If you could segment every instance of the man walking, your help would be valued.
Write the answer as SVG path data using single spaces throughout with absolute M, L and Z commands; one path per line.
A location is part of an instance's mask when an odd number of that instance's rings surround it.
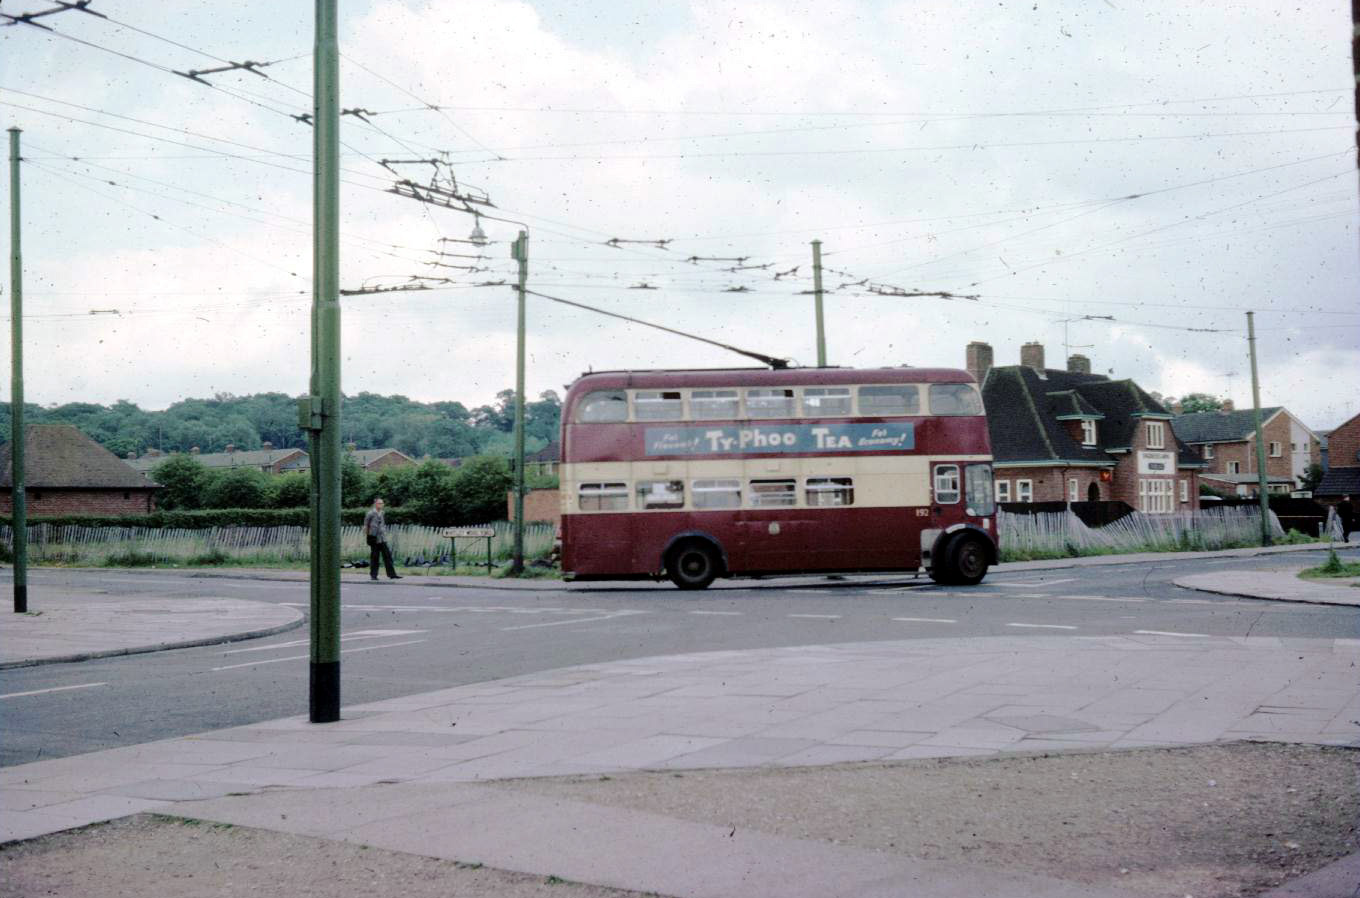
M 389 579 L 401 579 L 394 569 L 393 557 L 386 541 L 387 534 L 383 512 L 385 501 L 381 498 L 376 498 L 372 507 L 365 515 L 363 528 L 367 543 L 370 548 L 370 579 L 374 581 L 378 580 L 378 566 L 380 553 Z

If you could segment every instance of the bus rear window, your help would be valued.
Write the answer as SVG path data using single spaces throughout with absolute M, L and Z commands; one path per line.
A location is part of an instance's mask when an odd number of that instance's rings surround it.
M 787 507 L 796 505 L 796 481 L 792 479 L 781 480 L 754 480 L 750 482 L 750 507 Z
M 804 388 L 803 393 L 803 412 L 805 416 L 849 415 L 851 411 L 851 392 L 849 388 L 839 387 L 829 388 Z
M 867 416 L 911 415 L 920 414 L 920 398 L 918 386 L 913 385 L 860 386 L 858 393 L 860 414 Z
M 769 388 L 759 388 L 746 390 L 746 399 L 747 413 L 750 418 L 784 418 L 796 416 L 793 389 Z
M 931 415 L 948 416 L 971 416 L 984 414 L 981 399 L 975 388 L 969 384 L 931 384 L 929 388 L 930 410 Z
M 683 405 L 680 391 L 637 391 L 634 395 L 634 420 L 667 421 L 683 420 Z
M 711 420 L 734 419 L 739 418 L 739 398 L 736 390 L 720 390 L 693 390 L 691 394 L 691 415 L 696 420 Z
M 596 483 L 580 483 L 578 493 L 580 510 L 587 511 L 627 510 L 629 506 L 627 484 L 622 482 L 598 482 Z
M 692 504 L 694 508 L 738 508 L 741 504 L 741 489 L 739 480 L 695 480 L 692 485 Z
M 832 477 L 830 478 L 807 478 L 806 483 L 806 502 L 808 506 L 845 506 L 852 505 L 854 500 L 854 491 L 852 479 L 847 477 Z
M 619 422 L 626 421 L 628 416 L 628 405 L 626 392 L 622 390 L 603 390 L 589 393 L 583 398 L 578 406 L 576 417 L 577 422 Z
M 681 508 L 684 504 L 684 486 L 682 481 L 676 480 L 664 481 L 641 481 L 636 484 L 640 507 L 644 509 L 661 508 Z

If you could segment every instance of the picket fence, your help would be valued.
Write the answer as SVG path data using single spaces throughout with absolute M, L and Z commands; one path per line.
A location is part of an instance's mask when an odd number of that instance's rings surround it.
M 999 539 L 1003 557 L 1016 558 L 1067 555 L 1222 549 L 1260 544 L 1260 512 L 1258 508 L 1228 507 L 1165 515 L 1153 515 L 1135 512 L 1099 528 L 1090 528 L 1070 511 L 1030 514 L 1015 514 L 999 511 L 997 517 Z M 1274 538 L 1284 537 L 1284 532 L 1275 513 L 1270 512 L 1270 528 Z

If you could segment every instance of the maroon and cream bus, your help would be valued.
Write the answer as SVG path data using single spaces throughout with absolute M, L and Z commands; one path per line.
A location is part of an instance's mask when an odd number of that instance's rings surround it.
M 669 577 L 680 589 L 703 589 L 716 577 L 779 573 L 926 570 L 936 582 L 977 584 L 998 555 L 989 438 L 981 398 L 972 376 L 965 371 L 902 367 L 864 370 L 836 368 L 633 371 L 587 373 L 570 386 L 564 403 L 561 471 L 563 572 L 568 580 Z

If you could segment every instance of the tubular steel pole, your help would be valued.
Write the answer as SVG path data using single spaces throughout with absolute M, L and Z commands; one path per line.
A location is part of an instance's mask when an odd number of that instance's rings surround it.
M 11 415 L 12 511 L 13 567 L 13 600 L 15 613 L 25 613 L 27 609 L 27 543 L 24 405 L 22 346 L 22 274 L 20 206 L 19 141 L 20 129 L 12 126 L 9 130 L 10 163 L 11 247 L 11 317 L 12 363 Z
M 309 715 L 313 724 L 340 720 L 340 524 L 341 490 L 339 248 L 339 163 L 338 159 L 339 93 L 337 23 L 337 0 L 316 0 L 314 80 L 314 289 L 312 317 L 311 450 L 312 487 L 310 509 L 312 548 L 310 563 L 310 670 Z
M 817 363 L 818 367 L 825 367 L 827 363 L 826 354 L 823 308 L 823 292 L 821 250 L 821 240 L 812 240 L 814 285 Z
M 1269 523 L 1269 513 L 1268 480 L 1266 468 L 1266 453 L 1261 416 L 1261 411 L 1254 324 L 1254 312 L 1248 311 L 1247 316 L 1255 432 L 1256 452 L 1258 471 L 1258 489 L 1261 518 L 1261 538 L 1263 546 L 1269 546 L 1272 542 Z
M 524 563 L 525 425 L 526 290 L 528 233 L 522 230 L 512 247 L 512 258 L 518 262 L 517 298 L 518 302 L 515 410 L 514 426 L 515 456 L 513 554 L 511 573 L 518 575 L 523 571 Z

